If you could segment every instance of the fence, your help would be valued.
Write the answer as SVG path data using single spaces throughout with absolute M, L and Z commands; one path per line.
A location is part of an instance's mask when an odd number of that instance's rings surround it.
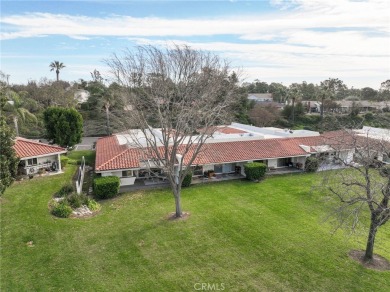
M 83 180 L 84 182 L 85 165 L 85 159 L 83 155 L 82 159 L 81 164 L 78 169 L 77 179 L 76 180 L 76 188 L 77 194 L 81 194 L 82 190 Z

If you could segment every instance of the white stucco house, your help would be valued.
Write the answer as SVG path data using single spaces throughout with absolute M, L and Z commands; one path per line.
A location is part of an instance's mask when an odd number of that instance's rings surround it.
M 33 175 L 39 172 L 43 171 L 47 171 L 53 174 L 62 172 L 62 168 L 61 164 L 60 155 L 67 153 L 67 150 L 61 147 L 53 145 L 50 145 L 38 142 L 38 141 L 18 137 L 15 139 L 15 143 L 13 147 L 20 161 L 18 170 L 20 174 L 29 175 Z
M 204 145 L 200 153 L 192 164 L 193 176 L 204 176 L 209 172 L 219 175 L 239 174 L 244 175 L 244 165 L 249 162 L 261 162 L 266 164 L 270 170 L 275 170 L 292 167 L 302 169 L 308 156 L 318 156 L 327 163 L 333 163 L 337 160 L 349 162 L 353 159 L 353 149 L 341 149 L 331 141 L 331 137 L 337 137 L 338 133 L 333 132 L 322 134 L 313 131 L 280 129 L 271 127 L 262 128 L 235 123 L 230 125 L 218 127 Z M 98 139 L 96 146 L 96 155 L 95 172 L 103 176 L 118 176 L 122 186 L 134 184 L 136 181 L 148 179 L 151 172 L 158 177 L 164 178 L 163 170 L 144 154 L 136 144 L 142 145 L 144 138 L 140 130 L 131 130 L 131 134 L 126 132 Z M 159 129 L 152 129 L 157 134 L 163 135 Z

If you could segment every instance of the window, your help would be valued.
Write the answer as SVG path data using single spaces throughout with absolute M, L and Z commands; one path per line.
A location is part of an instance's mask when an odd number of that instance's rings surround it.
M 203 167 L 201 166 L 194 166 L 192 167 L 193 175 L 203 175 Z
M 132 175 L 132 171 L 130 170 L 124 170 L 126 171 L 122 171 L 122 177 L 131 177 Z
M 33 159 L 29 159 L 28 158 L 27 163 L 28 166 L 33 165 L 37 165 L 37 158 L 31 158 Z
M 216 165 L 214 165 L 214 172 L 217 173 L 222 173 L 222 165 L 220 164 Z

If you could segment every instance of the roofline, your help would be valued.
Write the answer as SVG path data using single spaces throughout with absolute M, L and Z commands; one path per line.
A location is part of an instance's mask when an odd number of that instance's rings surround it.
M 220 162 L 201 164 L 193 164 L 189 166 L 200 166 L 220 164 L 232 163 L 236 163 L 252 161 L 257 160 L 267 160 L 274 159 L 289 158 L 302 157 L 306 157 L 310 156 L 311 152 L 307 154 L 298 155 L 290 156 L 277 157 L 269 158 L 256 158 L 248 160 L 230 161 Z M 138 168 L 120 168 L 105 170 L 95 170 L 96 173 L 102 173 L 115 171 L 134 170 L 139 170 L 144 168 L 136 167 Z
M 60 151 L 58 152 L 54 152 L 40 155 L 34 156 L 19 157 L 19 159 L 25 159 L 38 158 L 47 156 L 57 154 L 63 154 L 68 152 L 66 151 Z

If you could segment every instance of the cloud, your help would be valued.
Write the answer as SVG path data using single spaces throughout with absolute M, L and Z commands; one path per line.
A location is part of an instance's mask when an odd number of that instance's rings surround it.
M 389 78 L 390 21 L 388 14 L 390 7 L 389 1 L 305 0 L 275 0 L 271 3 L 280 10 L 266 14 L 254 11 L 252 15 L 238 15 L 227 17 L 175 19 L 156 17 L 134 17 L 122 15 L 111 15 L 107 17 L 93 17 L 78 15 L 39 13 L 16 14 L 3 16 L 0 21 L 2 28 L 0 37 L 3 41 L 21 38 L 29 38 L 62 35 L 82 41 L 92 38 L 109 36 L 128 39 L 138 44 L 153 44 L 163 46 L 175 43 L 185 43 L 195 48 L 213 51 L 231 59 L 238 66 L 243 66 L 250 76 L 271 78 L 275 81 L 284 76 L 290 79 L 307 76 L 314 76 L 318 78 L 334 76 L 347 78 L 354 76 L 363 78 L 364 74 L 370 78 L 385 80 Z M 219 36 L 227 41 L 216 42 L 183 41 L 207 36 Z
M 279 13 L 265 14 L 258 13 L 251 16 L 241 16 L 204 19 L 169 19 L 153 17 L 138 18 L 129 16 L 113 15 L 104 18 L 75 15 L 43 13 L 34 13 L 6 16 L 2 17 L 1 22 L 4 28 L 1 36 L 2 40 L 24 37 L 30 37 L 46 35 L 65 35 L 76 38 L 92 36 L 142 36 L 146 37 L 155 36 L 201 36 L 224 35 L 228 34 L 241 36 L 242 39 L 253 40 L 263 40 L 265 34 L 267 39 L 280 33 L 291 31 L 318 28 L 363 28 L 389 33 L 389 22 L 388 13 L 389 5 L 386 1 L 352 2 L 343 0 L 333 1 L 321 1 L 312 0 L 308 1 L 281 1 L 285 3 L 295 4 L 295 9 Z

